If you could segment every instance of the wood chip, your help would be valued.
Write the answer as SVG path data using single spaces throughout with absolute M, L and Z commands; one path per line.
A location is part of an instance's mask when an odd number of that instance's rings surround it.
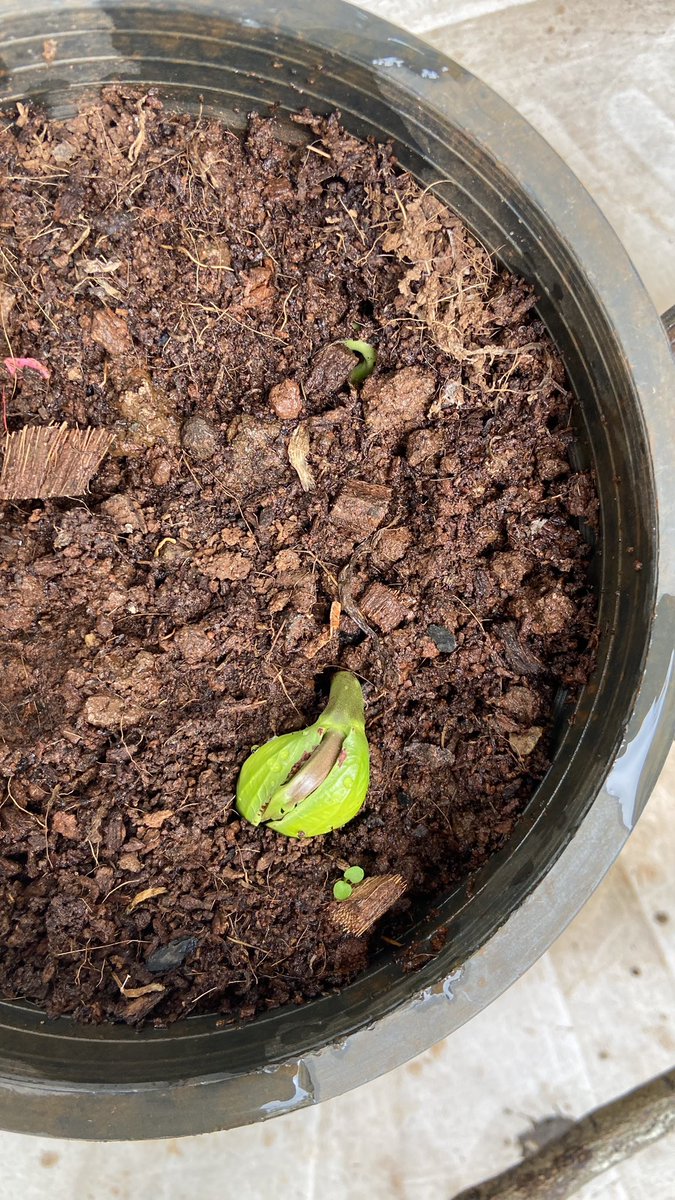
M 310 447 L 310 442 L 308 428 L 306 422 L 301 422 L 292 433 L 288 445 L 288 453 L 289 461 L 299 477 L 304 492 L 312 492 L 315 488 L 315 479 L 312 471 L 308 464 L 307 459 Z
M 158 982 L 154 982 L 137 988 L 123 988 L 122 991 L 125 997 L 132 999 L 147 995 L 149 993 L 161 993 L 166 990 L 164 986 Z
M 19 431 L 9 434 L 5 440 L 5 452 L 0 481 L 0 500 L 39 499 L 54 497 L 76 497 L 86 492 L 91 479 L 112 444 L 113 435 L 105 429 L 71 429 L 65 423 L 60 426 L 26 426 Z
M 133 341 L 126 321 L 107 308 L 103 308 L 96 312 L 92 320 L 91 331 L 91 338 L 100 345 L 113 357 L 125 358 L 133 352 Z
M 126 914 L 130 914 L 134 909 L 148 900 L 155 897 L 166 893 L 168 888 L 161 886 L 159 887 L 152 887 L 144 889 L 135 895 L 126 909 Z
M 515 673 L 526 676 L 535 677 L 545 673 L 545 666 L 530 649 L 520 640 L 516 626 L 513 622 L 504 622 L 494 630 L 502 640 L 504 651 L 504 656 L 508 664 Z
M 51 832 L 59 834 L 68 839 L 73 840 L 77 840 L 80 836 L 76 817 L 73 813 L 69 813 L 61 810 L 56 812 L 53 817 L 51 824 Z
M 161 1002 L 162 998 L 162 994 L 147 995 L 130 1000 L 125 1010 L 120 1014 L 125 1022 L 130 1025 L 135 1025 L 141 1022 L 155 1006 Z
M 315 658 L 317 654 L 329 644 L 330 640 L 330 633 L 328 629 L 323 629 L 320 634 L 309 642 L 305 647 L 303 652 L 306 659 L 311 660 Z
M 523 732 L 513 732 L 509 733 L 508 737 L 511 747 L 519 757 L 526 757 L 532 753 L 540 740 L 543 733 L 543 727 L 539 726 L 532 726 L 530 729 Z
M 314 355 L 311 361 L 311 369 L 303 384 L 306 396 L 332 396 L 342 388 L 359 362 L 359 358 L 340 342 L 326 345 Z
M 329 621 L 329 626 L 323 629 L 319 635 L 315 638 L 305 647 L 304 654 L 305 658 L 312 660 L 323 649 L 329 644 L 339 631 L 342 607 L 339 601 L 334 601 L 331 605 Z
M 361 936 L 368 931 L 377 920 L 404 894 L 407 886 L 405 880 L 397 874 L 370 877 L 353 889 L 353 893 L 347 900 L 333 903 L 331 913 L 332 919 L 345 931 L 356 936 Z
M 342 608 L 340 601 L 333 601 L 330 610 L 329 625 L 330 637 L 331 639 L 336 636 L 339 630 Z
M 365 617 L 381 630 L 386 633 L 390 632 L 401 624 L 411 615 L 410 610 L 402 603 L 397 592 L 376 580 L 370 585 L 360 601 L 360 607 Z
M 154 812 L 148 813 L 142 818 L 142 823 L 150 828 L 155 829 L 160 828 L 165 821 L 174 815 L 173 810 L 162 810 Z
M 0 324 L 5 325 L 10 312 L 14 306 L 16 301 L 16 294 L 4 283 L 0 281 Z
M 384 485 L 370 483 L 358 480 L 349 480 L 339 494 L 330 513 L 330 520 L 360 539 L 375 531 L 385 520 L 392 497 L 392 489 Z

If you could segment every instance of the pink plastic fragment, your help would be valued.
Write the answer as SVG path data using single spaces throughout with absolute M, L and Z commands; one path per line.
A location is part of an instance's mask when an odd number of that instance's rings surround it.
M 29 357 L 5 357 L 4 364 L 10 376 L 13 378 L 23 369 L 29 369 L 38 372 L 47 382 L 50 378 L 50 371 L 45 365 L 35 358 Z

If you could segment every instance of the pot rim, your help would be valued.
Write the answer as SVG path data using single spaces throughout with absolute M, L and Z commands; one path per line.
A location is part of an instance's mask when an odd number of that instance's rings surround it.
M 630 719 L 597 796 L 553 866 L 478 950 L 439 979 L 424 972 L 418 989 L 372 1023 L 363 1020 L 343 1037 L 297 1055 L 280 1043 L 265 1047 L 269 1065 L 261 1069 L 222 1070 L 214 1053 L 214 1071 L 198 1077 L 116 1083 L 51 1080 L 39 1069 L 17 1071 L 14 1064 L 0 1062 L 0 1125 L 18 1131 L 95 1138 L 125 1138 L 189 1134 L 268 1118 L 342 1093 L 402 1064 L 452 1032 L 496 997 L 547 949 L 603 878 L 638 819 L 667 754 L 675 726 L 674 632 L 675 628 L 675 488 L 672 469 L 674 371 L 668 343 L 656 311 L 614 231 L 576 177 L 531 125 L 479 80 L 418 38 L 340 0 L 299 0 L 290 7 L 249 0 L 244 16 L 235 0 L 192 0 L 184 9 L 237 24 L 246 33 L 269 26 L 286 38 L 297 36 L 326 55 L 339 55 L 367 71 L 386 95 L 404 94 L 413 112 L 418 105 L 441 122 L 452 121 L 504 170 L 524 184 L 533 203 L 545 213 L 580 260 L 608 321 L 616 330 L 641 406 L 649 444 L 654 481 L 659 549 L 652 620 L 641 680 Z M 92 1034 L 66 1021 L 42 1023 L 40 1035 L 64 1037 L 75 1045 Z M 115 1043 L 138 1035 L 112 1027 L 97 1031 L 97 1036 L 113 1053 Z M 144 1044 L 176 1041 L 176 1029 L 144 1032 Z M 108 0 L 96 12 L 149 6 Z M 60 12 L 83 8 L 73 0 L 67 0 L 53 8 L 56 23 Z M 19 12 L 11 0 L 0 0 L 0 16 Z M 199 1038 L 205 1017 L 185 1036 Z M 50 23 L 46 18 L 35 38 L 40 44 Z M 35 1032 L 33 1015 L 26 1013 L 26 1027 Z M 267 1021 L 255 1022 L 265 1039 Z

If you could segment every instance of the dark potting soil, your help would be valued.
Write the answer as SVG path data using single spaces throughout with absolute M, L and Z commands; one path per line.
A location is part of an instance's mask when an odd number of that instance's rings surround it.
M 560 358 L 535 313 L 532 288 L 497 265 L 450 211 L 399 169 L 389 147 L 355 140 L 332 118 L 297 115 L 293 129 L 255 115 L 240 138 L 214 120 L 169 114 L 156 96 L 111 89 L 73 120 L 55 122 L 20 106 L 0 131 L 0 312 L 7 357 L 33 357 L 49 369 L 3 372 L 5 430 L 56 423 L 110 429 L 116 438 L 83 496 L 1 504 L 0 583 L 0 997 L 22 997 L 81 1020 L 166 1020 L 210 1010 L 234 1019 L 336 990 L 365 968 L 383 935 L 401 941 L 414 913 L 480 866 L 506 839 L 549 763 L 553 699 L 561 686 L 574 696 L 592 669 L 595 605 L 579 518 L 593 526 L 597 505 L 592 478 L 570 466 L 571 397 Z M 355 671 L 364 682 L 373 782 L 363 812 L 341 831 L 306 841 L 291 840 L 239 820 L 233 801 L 238 770 L 253 745 L 315 720 L 336 665 Z M 347 936 L 333 920 L 332 886 L 348 864 L 404 877 L 408 890 L 392 911 L 364 937 Z M 347 381 L 356 359 L 336 341 L 347 336 L 377 345 L 377 370 L 359 390 Z

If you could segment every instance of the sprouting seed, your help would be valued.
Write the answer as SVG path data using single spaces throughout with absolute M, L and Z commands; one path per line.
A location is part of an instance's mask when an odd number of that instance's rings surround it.
M 327 706 L 317 721 L 306 729 L 276 737 L 255 750 L 244 763 L 237 784 L 236 805 L 240 814 L 254 825 L 264 823 L 275 831 L 292 837 L 321 835 L 340 827 L 357 815 L 365 800 L 370 778 L 369 750 L 366 736 L 363 697 L 359 682 L 352 673 L 340 671 L 333 677 Z
M 338 880 L 333 887 L 333 892 L 334 898 L 338 901 L 343 901 L 348 899 L 352 894 L 352 888 L 350 884 L 344 880 Z
M 377 360 L 377 349 L 371 344 L 362 340 L 344 339 L 341 344 L 359 356 L 361 360 L 354 368 L 349 375 L 349 383 L 355 387 L 360 385 L 374 370 Z
M 365 879 L 365 871 L 359 865 L 353 865 L 344 871 L 344 878 L 349 884 L 358 885 Z

